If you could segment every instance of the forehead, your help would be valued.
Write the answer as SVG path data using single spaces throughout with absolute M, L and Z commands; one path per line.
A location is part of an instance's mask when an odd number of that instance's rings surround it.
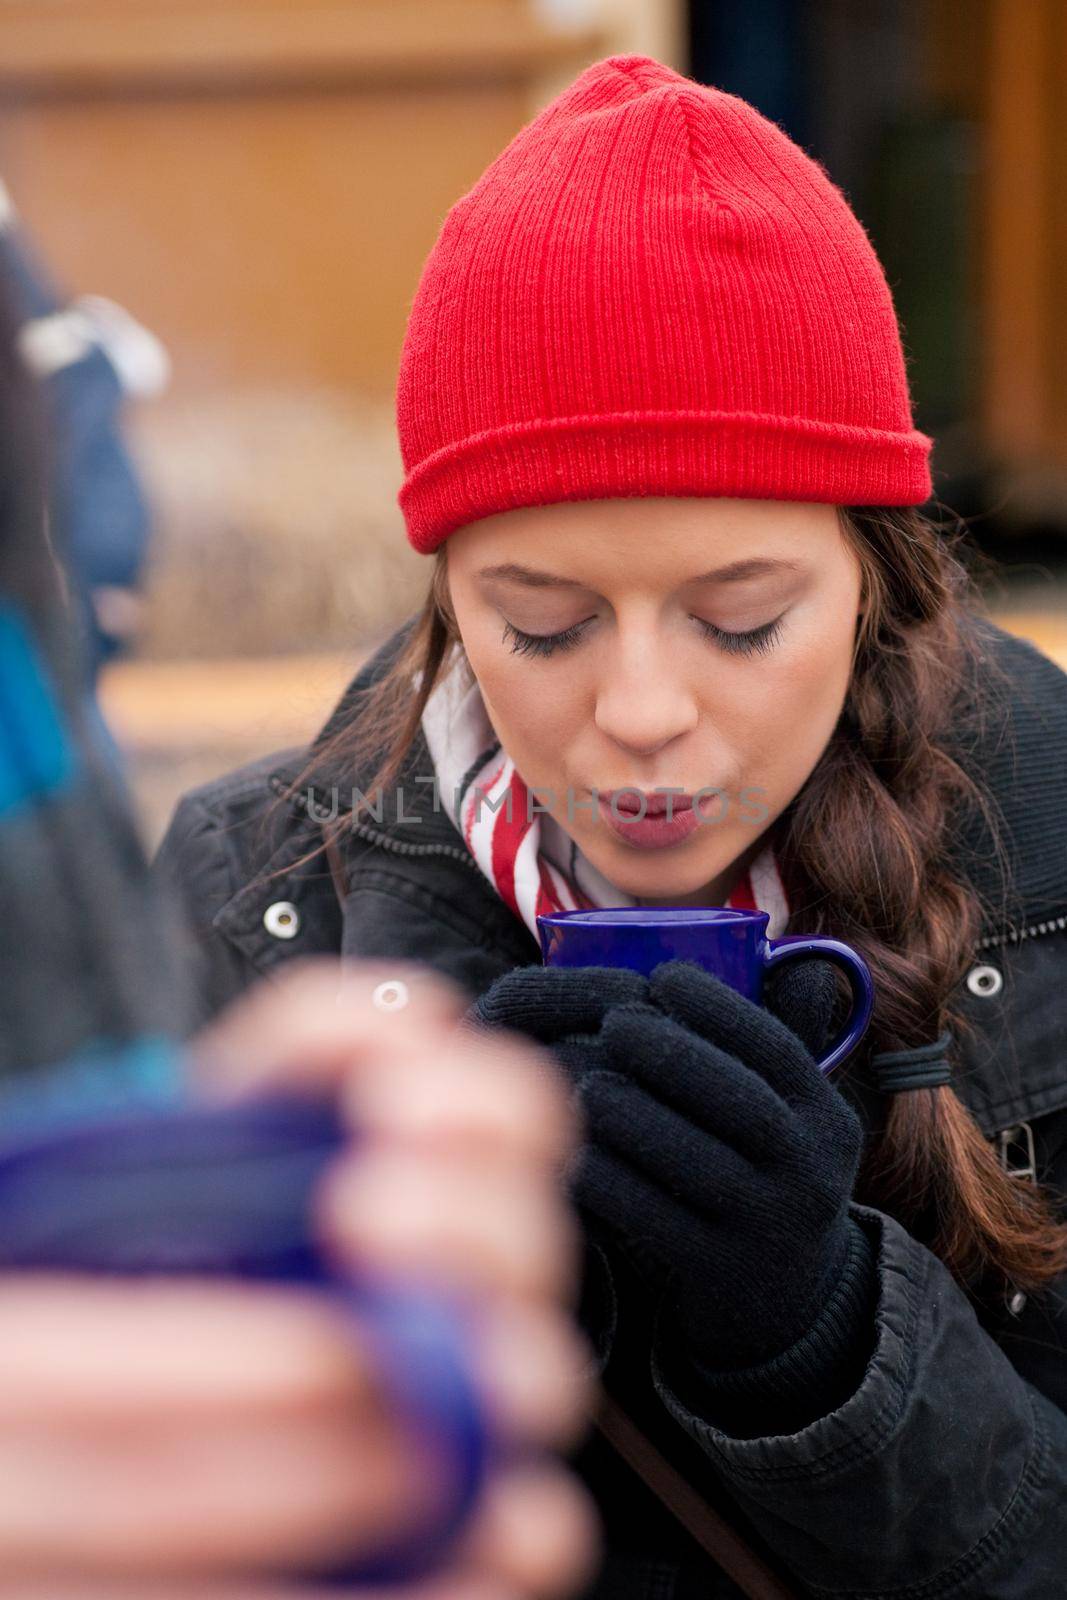
M 466 575 L 518 582 L 514 567 L 597 587 L 624 579 L 665 586 L 692 580 L 726 565 L 777 561 L 797 567 L 817 560 L 841 534 L 836 508 L 830 504 L 743 499 L 653 497 L 567 502 L 503 512 L 455 531 L 447 542 L 449 564 Z M 551 587 L 550 582 L 524 578 L 524 587 Z

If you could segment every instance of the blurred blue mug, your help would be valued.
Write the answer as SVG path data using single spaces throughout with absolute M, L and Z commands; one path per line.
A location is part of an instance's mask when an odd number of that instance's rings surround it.
M 869 968 L 861 956 L 843 942 L 828 937 L 800 935 L 769 939 L 765 933 L 770 916 L 764 911 L 711 906 L 691 908 L 640 906 L 567 911 L 537 917 L 544 964 L 567 967 L 608 966 L 628 968 L 648 976 L 659 963 L 676 959 L 693 962 L 760 1006 L 765 973 L 785 962 L 813 956 L 832 962 L 844 972 L 851 987 L 852 1007 L 845 1024 L 817 1065 L 826 1075 L 848 1057 L 864 1037 L 873 1007 L 874 987 Z

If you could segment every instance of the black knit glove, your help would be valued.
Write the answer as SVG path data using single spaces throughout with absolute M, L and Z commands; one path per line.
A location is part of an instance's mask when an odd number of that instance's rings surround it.
M 573 1198 L 606 1227 L 651 1286 L 663 1291 L 672 1338 L 723 1399 L 792 1401 L 804 1387 L 820 1405 L 846 1372 L 850 1383 L 871 1310 L 875 1273 L 865 1234 L 847 1213 L 863 1138 L 858 1118 L 838 1091 L 820 1075 L 812 1055 L 826 1043 L 835 991 L 831 968 L 819 961 L 796 962 L 780 969 L 766 997 L 779 1013 L 755 1005 L 690 962 L 661 963 L 649 980 L 611 968 L 521 969 L 500 979 L 475 1007 L 482 1020 L 527 1032 L 549 1044 L 575 1082 L 587 1124 L 586 1141 L 571 1172 Z
M 860 1121 L 838 1090 L 822 1077 L 805 1042 L 780 1019 L 691 963 L 673 961 L 656 968 L 649 981 L 649 999 L 608 1010 L 596 1037 L 605 1064 L 582 1077 L 579 1092 L 589 1137 L 572 1176 L 575 1199 L 638 1251 L 642 1268 L 670 1289 L 678 1333 L 701 1368 L 718 1371 L 761 1365 L 795 1345 L 821 1322 L 830 1300 L 841 1300 L 840 1315 L 846 1322 L 866 1294 L 869 1264 L 865 1237 L 848 1212 L 862 1145 Z
M 551 1045 L 569 1036 L 595 1033 L 608 1010 L 620 1004 L 648 1001 L 650 985 L 644 976 L 629 969 L 603 966 L 561 967 L 532 964 L 507 971 L 471 1004 L 463 1021 L 476 1029 L 509 1028 Z

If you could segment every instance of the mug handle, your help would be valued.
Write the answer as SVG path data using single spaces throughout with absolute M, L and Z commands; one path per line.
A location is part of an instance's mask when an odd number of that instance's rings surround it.
M 860 955 L 843 942 L 828 937 L 794 935 L 768 940 L 764 963 L 765 972 L 785 961 L 811 956 L 828 960 L 844 971 L 849 981 L 852 997 L 852 1010 L 842 1030 L 818 1064 L 821 1074 L 827 1074 L 840 1064 L 859 1044 L 869 1024 L 874 1002 L 874 984 L 868 965 Z

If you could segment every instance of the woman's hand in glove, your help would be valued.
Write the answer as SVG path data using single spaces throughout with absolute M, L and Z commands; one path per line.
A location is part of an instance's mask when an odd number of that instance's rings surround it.
M 596 1031 L 608 1009 L 618 1004 L 647 1001 L 649 994 L 648 978 L 627 968 L 602 966 L 561 967 L 538 964 L 516 967 L 502 975 L 469 1008 L 465 1019 L 477 1028 L 506 1027 L 550 1043 L 572 1034 Z
M 859 1119 L 837 1089 L 821 1076 L 806 1039 L 818 1050 L 826 1033 L 833 990 L 823 963 L 797 963 L 776 999 L 794 1027 L 689 962 L 669 961 L 656 968 L 649 979 L 648 999 L 608 1009 L 594 1040 L 597 1057 L 578 1083 L 587 1139 L 571 1172 L 575 1199 L 614 1232 L 646 1273 L 670 1289 L 671 1326 L 700 1370 L 713 1373 L 760 1366 L 814 1338 L 813 1349 L 798 1351 L 794 1382 L 824 1373 L 834 1345 L 856 1344 L 856 1323 L 868 1313 L 873 1268 L 865 1234 L 847 1214 L 863 1141 Z
M 870 1247 L 847 1213 L 863 1138 L 849 1103 L 818 1071 L 814 1056 L 825 1048 L 836 991 L 832 967 L 820 960 L 787 963 L 768 977 L 764 1010 L 690 962 L 665 961 L 647 978 L 624 969 L 524 967 L 502 976 L 468 1011 L 470 1025 L 513 1028 L 546 1042 L 573 1082 L 586 1120 L 585 1142 L 569 1170 L 572 1197 L 611 1235 L 651 1287 L 668 1290 L 670 1336 L 702 1374 L 749 1407 L 770 1398 L 785 1418 L 783 1399 L 807 1391 L 816 1406 L 842 1376 L 850 1383 L 864 1351 L 874 1280 Z

